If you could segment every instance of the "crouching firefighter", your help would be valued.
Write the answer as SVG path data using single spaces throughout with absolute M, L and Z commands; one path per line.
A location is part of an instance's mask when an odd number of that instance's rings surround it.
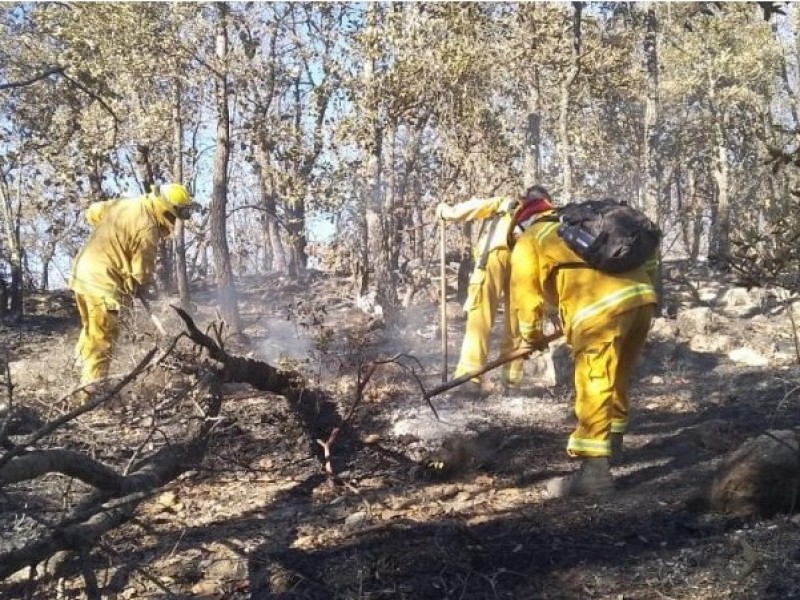
M 486 199 L 474 198 L 453 206 L 441 202 L 436 209 L 436 218 L 461 222 L 482 220 L 481 228 L 473 251 L 475 266 L 469 282 L 468 293 L 464 308 L 467 316 L 466 327 L 458 363 L 454 374 L 455 378 L 480 369 L 486 365 L 490 347 L 491 331 L 501 300 L 505 302 L 504 319 L 499 352 L 506 355 L 518 346 L 518 334 L 512 326 L 509 309 L 510 253 L 515 239 L 522 231 L 525 220 L 515 221 L 515 215 L 528 212 L 531 206 L 552 208 L 548 191 L 543 186 L 531 186 L 521 198 L 497 197 Z M 518 359 L 504 365 L 501 377 L 505 386 L 518 385 L 523 373 L 523 359 Z M 472 395 L 479 395 L 483 392 L 481 379 L 477 378 L 470 382 Z
M 83 362 L 81 385 L 89 384 L 108 375 L 113 347 L 119 331 L 120 307 L 130 305 L 133 297 L 145 293 L 153 278 L 159 242 L 172 234 L 176 218 L 187 218 L 190 210 L 195 206 L 186 187 L 180 184 L 167 184 L 142 197 L 109 200 L 95 203 L 87 209 L 86 218 L 94 230 L 86 243 L 74 261 L 69 286 L 74 291 L 82 327 L 75 352 Z
M 540 350 L 546 308 L 557 308 L 565 337 L 574 358 L 575 411 L 578 423 L 568 440 L 567 453 L 581 464 L 572 475 L 551 480 L 546 488 L 550 497 L 583 495 L 604 496 L 614 491 L 608 458 L 621 452 L 623 435 L 627 429 L 629 404 L 628 389 L 630 379 L 642 352 L 657 302 L 651 269 L 657 267 L 651 256 L 642 258 L 640 266 L 626 272 L 610 273 L 591 267 L 567 242 L 570 238 L 551 208 L 527 214 L 530 224 L 516 242 L 511 258 L 511 327 L 518 327 L 523 347 Z

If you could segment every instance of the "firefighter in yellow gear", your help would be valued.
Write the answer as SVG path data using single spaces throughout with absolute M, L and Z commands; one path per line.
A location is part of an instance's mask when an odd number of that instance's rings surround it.
M 547 485 L 550 496 L 593 495 L 601 496 L 614 492 L 608 461 L 614 445 L 616 451 L 621 450 L 622 436 L 627 429 L 629 405 L 628 389 L 631 376 L 643 350 L 657 301 L 654 285 L 657 263 L 654 259 L 633 271 L 611 275 L 579 264 L 585 262 L 565 244 L 557 232 L 560 223 L 543 219 L 552 209 L 529 215 L 518 215 L 532 221 L 516 243 L 511 258 L 511 320 L 519 330 L 522 344 L 533 349 L 540 349 L 546 307 L 557 307 L 565 337 L 574 358 L 577 426 L 569 438 L 566 450 L 571 457 L 581 459 L 580 468 L 570 476 L 553 480 Z
M 74 261 L 69 286 L 74 292 L 82 326 L 75 352 L 83 362 L 81 384 L 85 385 L 108 375 L 114 343 L 118 334 L 120 308 L 131 303 L 132 298 L 152 282 L 159 242 L 172 233 L 177 218 L 187 218 L 189 210 L 195 206 L 185 185 L 175 183 L 164 185 L 150 193 L 136 198 L 116 199 L 93 203 L 87 210 L 86 217 L 94 231 Z
M 515 213 L 531 203 L 538 203 L 551 208 L 549 192 L 541 186 L 531 186 L 521 198 L 497 197 L 486 199 L 472 199 L 453 206 L 441 202 L 436 208 L 436 218 L 461 222 L 476 220 L 483 220 L 482 228 L 473 250 L 476 265 L 469 281 L 468 293 L 464 308 L 467 316 L 466 327 L 459 358 L 454 377 L 458 377 L 486 366 L 490 346 L 491 330 L 501 302 L 506 302 L 500 346 L 500 354 L 509 353 L 518 346 L 518 334 L 512 326 L 508 304 L 509 294 L 510 253 L 515 238 L 521 230 L 522 224 L 514 222 Z M 523 362 L 520 358 L 503 366 L 502 377 L 504 384 L 511 386 L 519 384 L 523 374 Z M 481 392 L 481 379 L 472 379 L 477 391 Z

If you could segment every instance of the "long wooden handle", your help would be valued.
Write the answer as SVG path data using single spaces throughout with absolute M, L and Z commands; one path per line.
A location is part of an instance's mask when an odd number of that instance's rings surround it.
M 446 382 L 439 386 L 425 393 L 425 398 L 428 399 L 460 385 L 493 369 L 519 358 L 524 358 L 530 355 L 532 351 L 526 348 L 522 348 L 488 362 L 484 367 L 469 373 L 465 374 Z M 557 331 L 542 338 L 541 343 L 547 344 L 558 339 L 563 335 L 563 331 Z
M 439 219 L 440 235 L 440 298 L 441 351 L 442 355 L 442 382 L 446 382 L 448 374 L 448 337 L 447 308 L 446 255 L 446 230 L 443 219 Z
M 145 297 L 141 295 L 137 295 L 137 297 L 140 301 L 143 307 L 148 314 L 151 321 L 156 328 L 159 334 L 164 337 L 168 337 L 168 333 L 166 329 L 159 318 L 154 314 L 148 301 Z

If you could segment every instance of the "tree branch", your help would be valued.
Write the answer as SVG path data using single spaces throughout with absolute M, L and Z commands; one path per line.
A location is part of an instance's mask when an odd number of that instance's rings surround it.
M 53 67 L 43 72 L 28 79 L 0 84 L 0 90 L 10 89 L 11 88 L 26 87 L 55 74 L 64 75 L 64 71 L 63 67 Z
M 111 115 L 115 123 L 115 130 L 120 121 L 120 120 L 110 106 L 99 96 L 91 91 L 83 85 L 62 72 L 61 75 L 70 83 L 85 93 L 93 99 L 99 102 L 104 109 Z
M 163 448 L 154 455 L 135 466 L 136 472 L 126 477 L 120 478 L 119 493 L 127 495 L 108 501 L 108 494 L 102 494 L 87 501 L 73 513 L 72 517 L 53 528 L 44 536 L 19 548 L 0 554 L 0 581 L 25 567 L 36 565 L 61 551 L 75 551 L 84 552 L 98 544 L 104 534 L 128 521 L 133 515 L 140 502 L 203 458 L 210 433 L 222 404 L 216 377 L 209 373 L 204 382 L 208 384 L 211 397 L 205 419 L 189 440 L 183 443 Z
M 65 449 L 36 451 L 18 457 L 0 470 L 0 485 L 7 485 L 36 478 L 48 473 L 56 472 L 79 479 L 84 482 L 104 491 L 111 492 L 118 492 L 122 486 L 123 478 L 111 468 L 95 460 L 80 452 Z
M 151 359 L 157 353 L 158 347 L 153 347 L 141 360 L 128 375 L 107 392 L 71 411 L 45 424 L 37 431 L 23 439 L 16 447 L 0 457 L 0 473 L 7 463 L 14 457 L 22 453 L 25 446 L 29 446 L 51 433 L 65 423 L 89 411 L 106 402 L 113 397 L 149 365 Z M 72 396 L 74 390 L 65 397 Z

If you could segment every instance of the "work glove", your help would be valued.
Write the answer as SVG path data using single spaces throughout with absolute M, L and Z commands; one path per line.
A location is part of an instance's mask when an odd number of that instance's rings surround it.
M 446 218 L 446 214 L 448 213 L 450 208 L 449 205 L 441 201 L 437 206 L 435 210 L 435 218 L 438 220 Z
M 520 349 L 524 349 L 528 351 L 528 355 L 529 355 L 535 352 L 540 352 L 546 350 L 548 347 L 548 343 L 541 339 L 535 339 L 531 340 L 522 340 L 520 344 Z
M 511 213 L 515 212 L 519 204 L 518 200 L 511 198 L 505 198 L 501 203 L 498 209 L 499 214 L 504 214 Z

